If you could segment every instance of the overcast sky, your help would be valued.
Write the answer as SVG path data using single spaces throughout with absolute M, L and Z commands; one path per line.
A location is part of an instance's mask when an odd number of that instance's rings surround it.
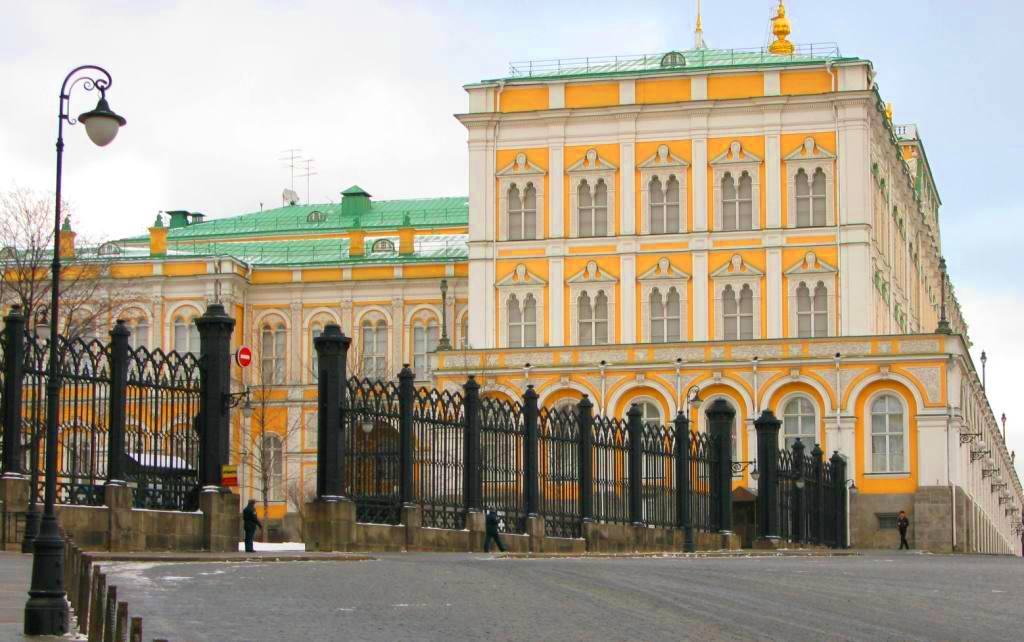
M 64 194 L 75 207 L 75 229 L 110 238 L 143 232 L 160 210 L 187 209 L 219 217 L 276 206 L 291 174 L 280 159 L 284 149 L 297 148 L 314 161 L 309 190 L 312 202 L 338 201 L 340 190 L 357 183 L 378 198 L 460 195 L 467 193 L 465 131 L 451 115 L 467 109 L 463 84 L 504 75 L 511 60 L 646 53 L 685 48 L 692 43 L 693 1 L 541 2 L 264 2 L 131 0 L 75 2 L 0 0 L 0 78 L 6 78 L 0 104 L 0 187 L 53 188 L 57 94 L 64 75 L 77 64 L 102 64 L 115 76 L 109 104 L 129 121 L 111 147 L 94 148 L 79 125 L 66 133 Z M 855 2 L 788 0 L 796 43 L 836 42 L 843 53 L 873 60 L 884 99 L 894 102 L 896 122 L 918 124 L 941 193 L 944 251 L 968 319 L 977 355 L 987 349 L 989 390 L 995 413 L 1007 412 L 1010 446 L 1022 454 L 1017 469 L 1024 470 L 1024 408 L 1014 409 L 1013 364 L 1024 360 L 1022 282 L 1013 258 L 1024 240 L 1018 170 L 1023 137 L 1018 122 L 1022 89 L 1014 66 L 1020 58 L 1018 28 L 1024 21 L 1023 3 L 994 1 L 862 0 Z M 706 41 L 713 47 L 754 47 L 766 44 L 774 0 L 704 0 Z M 71 100 L 74 114 L 93 108 L 96 97 L 78 90 Z M 306 179 L 296 179 L 296 190 L 306 199 Z

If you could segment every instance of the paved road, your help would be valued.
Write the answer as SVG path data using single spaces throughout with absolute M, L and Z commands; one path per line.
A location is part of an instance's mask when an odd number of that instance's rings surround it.
M 1024 612 L 1019 591 L 1024 584 L 1024 562 L 1020 558 L 879 553 L 855 557 L 699 559 L 662 558 L 509 560 L 480 555 L 440 554 L 387 555 L 376 561 L 127 565 L 114 572 L 120 593 L 130 601 L 132 612 L 145 615 L 146 639 L 165 636 L 177 642 L 352 640 L 907 640 L 1020 640 L 1024 635 Z

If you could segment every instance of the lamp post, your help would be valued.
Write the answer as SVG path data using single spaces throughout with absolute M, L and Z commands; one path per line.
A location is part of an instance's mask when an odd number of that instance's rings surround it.
M 935 332 L 937 334 L 952 334 L 951 327 L 947 319 L 946 312 L 947 267 L 944 257 L 940 257 L 939 261 L 940 281 L 940 317 Z
M 58 332 L 59 310 L 62 159 L 64 145 L 63 136 L 64 124 L 72 125 L 78 122 L 69 115 L 70 91 L 80 82 L 86 91 L 99 90 L 100 96 L 96 108 L 79 116 L 78 120 L 84 123 L 87 135 L 97 145 L 102 147 L 113 141 L 125 120 L 110 109 L 105 95 L 112 83 L 111 75 L 103 68 L 91 64 L 75 68 L 64 78 L 59 97 L 53 254 L 51 273 L 50 334 L 48 373 L 46 389 L 46 430 L 44 510 L 33 546 L 33 565 L 30 591 L 24 614 L 24 632 L 28 635 L 62 635 L 68 631 L 69 615 L 63 580 L 64 544 L 59 531 L 55 509 L 57 452 L 57 432 L 60 386 L 58 359 Z
M 988 358 L 986 352 L 983 350 L 980 357 L 980 360 L 982 368 L 982 377 L 983 391 L 987 391 L 986 380 L 986 366 Z
M 447 311 L 447 300 L 448 286 L 447 279 L 442 279 L 440 283 L 441 299 L 441 336 L 436 347 L 437 351 L 448 351 L 452 349 L 448 334 Z

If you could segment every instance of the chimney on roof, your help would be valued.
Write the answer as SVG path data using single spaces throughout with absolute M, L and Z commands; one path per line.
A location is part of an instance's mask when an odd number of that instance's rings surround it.
M 75 245 L 76 233 L 71 229 L 69 219 L 66 216 L 61 227 L 60 244 L 60 257 L 68 259 L 75 257 Z
M 169 228 L 172 229 L 188 226 L 190 214 L 189 211 L 179 210 L 165 212 L 170 216 Z
M 357 217 L 371 210 L 370 194 L 355 184 L 342 192 L 341 210 L 342 216 L 350 216 Z
M 399 251 L 400 255 L 410 255 L 414 253 L 414 248 L 415 230 L 412 226 L 410 215 L 407 213 L 403 216 L 402 225 L 399 231 L 400 246 Z
M 167 244 L 168 228 L 164 227 L 162 216 L 159 212 L 158 215 L 152 227 L 149 228 L 149 242 L 150 256 L 157 257 L 165 256 L 167 252 Z

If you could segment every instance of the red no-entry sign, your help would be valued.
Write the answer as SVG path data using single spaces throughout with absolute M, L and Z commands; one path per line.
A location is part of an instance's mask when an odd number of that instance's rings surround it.
M 236 353 L 235 358 L 237 365 L 244 368 L 250 365 L 252 361 L 252 350 L 247 346 L 241 346 Z

